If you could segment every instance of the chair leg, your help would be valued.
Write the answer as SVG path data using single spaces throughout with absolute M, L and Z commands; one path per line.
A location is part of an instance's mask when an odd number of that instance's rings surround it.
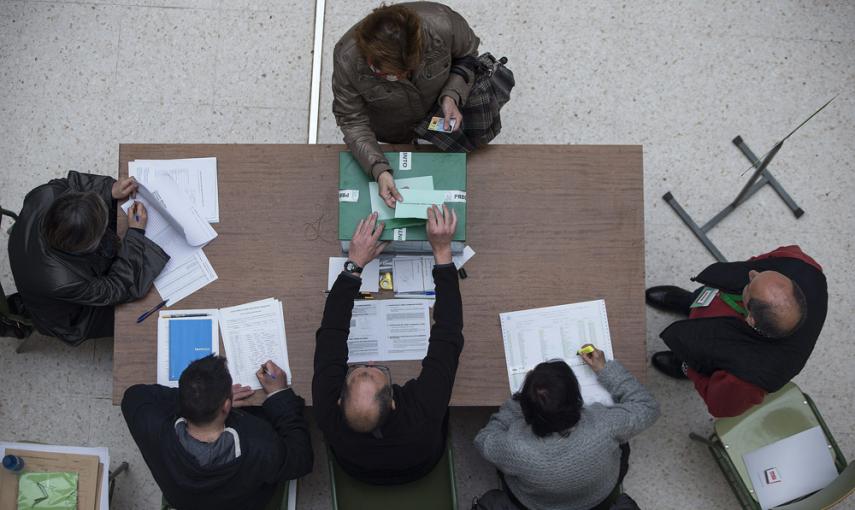
M 129 469 L 129 464 L 126 462 L 122 462 L 117 468 L 109 473 L 108 480 L 108 502 L 111 502 L 113 497 L 115 482 L 116 477 Z
M 692 431 L 689 435 L 690 439 L 704 444 L 709 447 L 713 447 L 713 443 L 708 439 L 697 434 L 693 432 Z

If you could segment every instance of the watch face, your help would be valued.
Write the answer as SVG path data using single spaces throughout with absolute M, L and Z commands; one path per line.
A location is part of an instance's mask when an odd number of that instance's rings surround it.
M 358 273 L 362 271 L 362 269 L 353 262 L 349 260 L 347 260 L 344 265 L 345 270 L 352 273 Z

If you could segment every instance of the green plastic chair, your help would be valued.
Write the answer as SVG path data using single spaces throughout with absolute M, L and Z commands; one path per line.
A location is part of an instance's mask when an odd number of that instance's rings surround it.
M 855 464 L 848 467 L 846 460 L 811 398 L 791 382 L 778 391 L 767 395 L 763 402 L 737 417 L 719 419 L 715 421 L 713 434 L 707 439 L 693 433 L 689 435 L 692 439 L 706 444 L 744 510 L 761 510 L 742 457 L 746 453 L 814 427 L 820 426 L 834 455 L 834 460 L 839 476 L 833 483 L 816 493 L 776 508 L 782 510 L 812 510 L 829 508 L 845 498 L 855 490 Z
M 457 498 L 452 448 L 449 441 L 445 452 L 432 471 L 420 479 L 406 484 L 382 486 L 367 484 L 351 477 L 343 471 L 336 461 L 331 450 L 327 448 L 329 471 L 330 475 L 332 506 L 333 510 L 381 510 L 391 508 L 404 508 L 408 510 L 457 510 Z
M 268 504 L 266 505 L 265 510 L 288 510 L 289 498 L 289 483 L 296 483 L 296 480 L 285 480 L 277 486 L 273 496 Z M 167 501 L 162 494 L 161 510 L 175 510 Z

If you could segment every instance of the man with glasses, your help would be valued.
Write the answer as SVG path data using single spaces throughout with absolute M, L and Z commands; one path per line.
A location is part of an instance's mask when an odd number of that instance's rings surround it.
M 434 206 L 428 210 L 427 233 L 435 259 L 434 274 L 436 300 L 428 350 L 420 375 L 401 386 L 393 383 L 389 368 L 374 364 L 348 365 L 347 342 L 354 300 L 359 294 L 362 268 L 379 255 L 386 246 L 378 241 L 384 227 L 375 212 L 357 225 L 350 247 L 349 258 L 328 296 L 321 325 L 317 332 L 312 393 L 316 420 L 340 466 L 351 476 L 368 483 L 385 485 L 405 483 L 419 479 L 430 471 L 443 455 L 446 442 L 448 407 L 463 342 L 462 306 L 456 269 L 452 261 L 451 242 L 457 223 L 455 211 Z

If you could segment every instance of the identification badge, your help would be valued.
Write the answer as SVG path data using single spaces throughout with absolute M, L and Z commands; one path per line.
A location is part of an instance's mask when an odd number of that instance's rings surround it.
M 718 294 L 719 291 L 720 290 L 708 287 L 704 287 L 700 294 L 690 306 L 690 308 L 697 308 L 706 307 L 710 305 L 714 299 Z

